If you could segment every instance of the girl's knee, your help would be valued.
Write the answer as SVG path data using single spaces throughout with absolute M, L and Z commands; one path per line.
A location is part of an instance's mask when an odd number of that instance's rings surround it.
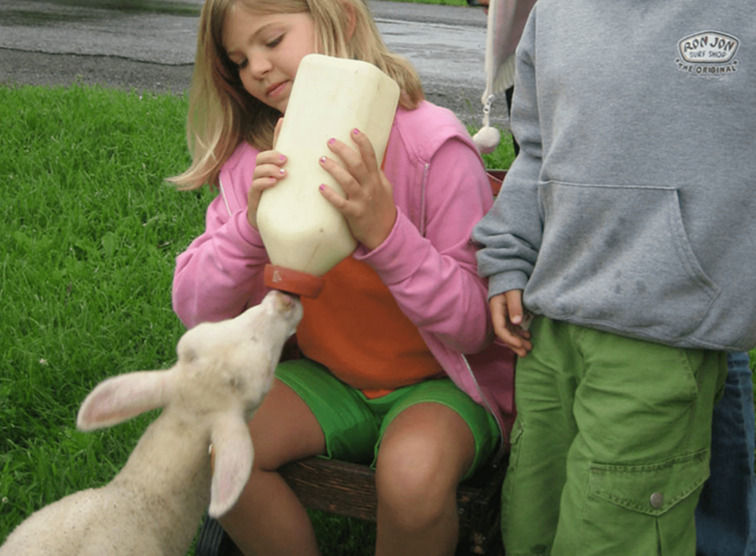
M 437 447 L 427 442 L 403 442 L 393 444 L 390 448 L 379 452 L 376 468 L 376 483 L 379 505 L 396 516 L 401 516 L 401 521 L 409 527 L 422 527 L 427 523 L 436 521 L 456 504 L 456 490 L 460 475 L 458 471 L 450 467 L 449 461 Z

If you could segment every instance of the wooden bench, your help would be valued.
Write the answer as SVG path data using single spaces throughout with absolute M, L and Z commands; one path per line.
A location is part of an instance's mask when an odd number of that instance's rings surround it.
M 306 508 L 374 522 L 376 518 L 377 502 L 374 473 L 368 466 L 340 461 L 312 457 L 285 465 L 279 471 Z M 459 541 L 455 556 L 470 556 L 474 555 L 503 556 L 504 552 L 501 541 L 499 520 L 501 487 L 506 472 L 507 458 L 494 456 L 468 481 L 460 485 L 457 492 L 457 501 L 460 524 Z M 196 556 L 239 556 L 241 553 L 215 519 L 206 518 L 202 525 L 196 547 Z M 500 170 L 489 170 L 489 176 L 494 195 L 498 194 L 505 172 Z

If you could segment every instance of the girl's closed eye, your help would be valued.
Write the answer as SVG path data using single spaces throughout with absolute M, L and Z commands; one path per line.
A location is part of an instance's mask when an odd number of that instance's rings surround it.
M 274 48 L 280 44 L 283 40 L 285 34 L 281 34 L 270 40 L 265 43 L 266 48 Z

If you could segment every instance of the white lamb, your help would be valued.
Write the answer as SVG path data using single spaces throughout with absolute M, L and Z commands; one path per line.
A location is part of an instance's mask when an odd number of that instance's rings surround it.
M 292 335 L 303 314 L 300 302 L 284 294 L 271 291 L 262 302 L 231 321 L 202 324 L 184 334 L 177 346 L 178 362 L 169 370 L 128 373 L 105 380 L 88 395 L 79 411 L 77 425 L 82 431 L 111 426 L 149 410 L 164 407 L 162 414 L 148 427 L 121 472 L 105 487 L 77 492 L 37 511 L 14 530 L 0 549 L 0 556 L 179 556 L 186 554 L 205 508 L 213 518 L 222 515 L 234 504 L 247 481 L 254 456 L 247 423 L 269 389 L 285 340 Z M 212 444 L 214 453 L 214 475 L 211 471 L 208 447 Z

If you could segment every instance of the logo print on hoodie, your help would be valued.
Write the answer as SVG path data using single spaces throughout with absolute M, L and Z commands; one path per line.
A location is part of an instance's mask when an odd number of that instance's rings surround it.
M 741 42 L 735 37 L 724 33 L 712 31 L 702 31 L 681 39 L 678 43 L 678 51 L 679 57 L 675 60 L 679 70 L 695 75 L 707 77 L 715 77 L 736 72 L 738 61 L 734 59 Z

